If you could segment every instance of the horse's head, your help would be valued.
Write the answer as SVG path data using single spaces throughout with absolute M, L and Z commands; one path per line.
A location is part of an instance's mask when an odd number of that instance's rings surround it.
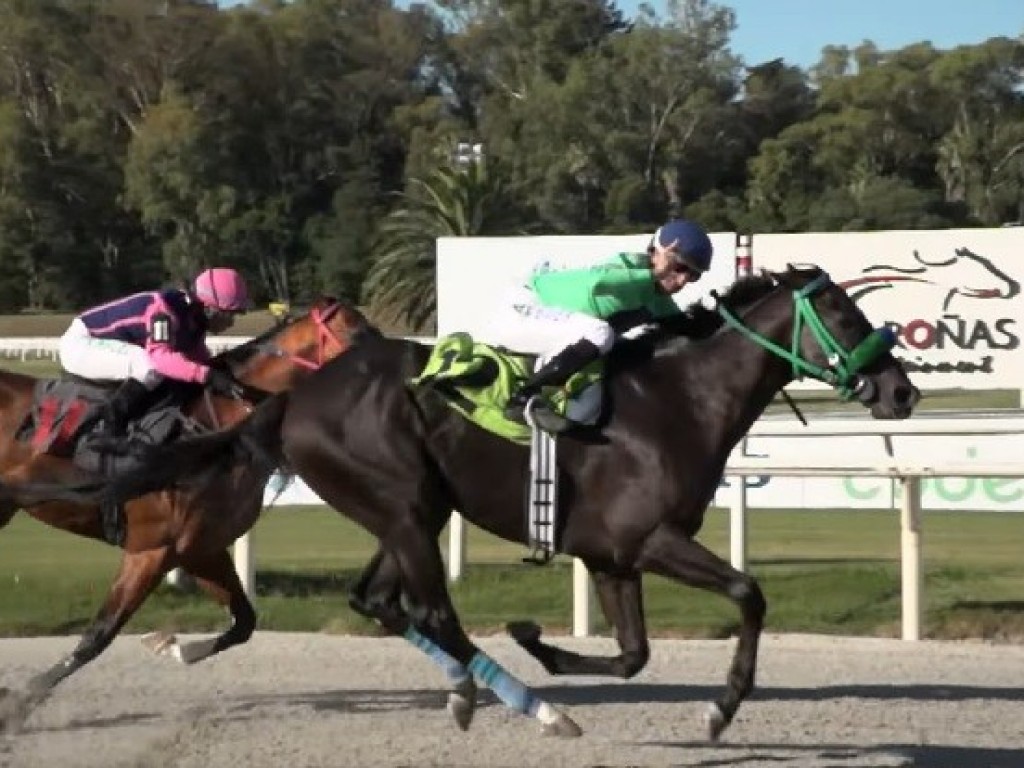
M 278 392 L 290 388 L 296 381 L 349 349 L 360 335 L 375 332 L 373 327 L 357 309 L 346 303 L 330 297 L 322 297 L 306 313 L 297 317 L 281 316 L 275 326 L 265 333 L 221 355 L 219 359 L 231 369 L 235 377 L 246 384 L 268 392 Z
M 816 267 L 798 269 L 791 266 L 787 271 L 749 279 L 763 294 L 762 300 L 740 321 L 730 311 L 724 299 L 719 310 L 728 323 L 744 332 L 752 340 L 790 363 L 794 378 L 809 376 L 833 385 L 845 398 L 855 397 L 870 409 L 874 418 L 908 418 L 920 397 L 920 392 L 914 387 L 902 365 L 890 352 L 896 340 L 887 328 L 873 329 L 867 318 L 842 287 L 832 282 L 827 273 Z

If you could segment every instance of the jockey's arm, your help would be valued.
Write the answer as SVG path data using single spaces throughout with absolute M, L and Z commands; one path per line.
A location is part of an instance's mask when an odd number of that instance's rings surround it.
M 150 319 L 150 326 L 145 348 L 153 369 L 165 377 L 185 382 L 204 383 L 209 375 L 209 366 L 199 359 L 202 353 L 192 355 L 180 350 L 175 343 L 176 319 L 167 314 L 154 314 Z
M 618 267 L 602 272 L 591 288 L 591 301 L 595 311 L 595 315 L 604 319 L 638 310 L 650 309 L 657 296 L 656 288 L 649 269 L 643 268 L 628 268 Z
M 656 323 L 660 328 L 673 335 L 699 339 L 708 337 L 721 327 L 721 320 L 714 313 L 686 311 L 681 310 L 674 313 L 665 315 L 656 319 Z
M 652 330 L 656 329 L 674 336 L 682 336 L 692 338 L 707 338 L 720 327 L 720 320 L 713 314 L 683 310 L 667 296 L 659 296 L 656 300 L 641 308 L 621 311 L 608 318 L 609 323 L 618 335 L 642 326 L 650 326 Z
M 209 366 L 191 359 L 179 351 L 165 344 L 147 344 L 146 349 L 154 369 L 163 376 L 181 381 L 197 383 L 204 383 L 209 375 Z

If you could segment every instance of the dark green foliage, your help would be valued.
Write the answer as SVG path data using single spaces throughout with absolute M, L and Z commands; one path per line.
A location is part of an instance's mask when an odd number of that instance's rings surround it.
M 922 42 L 895 51 L 829 46 L 808 73 L 782 60 L 743 62 L 729 47 L 738 18 L 728 6 L 702 0 L 675 0 L 664 18 L 646 8 L 628 20 L 612 0 L 440 0 L 399 8 L 390 0 L 266 0 L 228 9 L 197 0 L 0 0 L 0 311 L 69 309 L 184 277 L 205 264 L 231 264 L 246 272 L 258 298 L 305 302 L 322 292 L 367 299 L 415 328 L 429 328 L 434 309 L 433 238 L 442 235 L 643 231 L 678 213 L 693 216 L 713 230 L 780 231 L 993 226 L 1024 219 L 1024 41 L 1001 37 L 944 51 Z M 450 152 L 458 142 L 483 145 L 487 178 L 472 181 Z

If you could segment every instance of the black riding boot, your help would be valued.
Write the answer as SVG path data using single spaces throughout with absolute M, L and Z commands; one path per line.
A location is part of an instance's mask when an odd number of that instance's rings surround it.
M 129 422 L 144 412 L 146 403 L 150 392 L 142 383 L 134 379 L 127 379 L 116 389 L 107 402 L 104 417 L 104 427 L 103 436 L 107 438 L 116 438 L 122 436 Z
M 571 377 L 592 362 L 600 358 L 601 353 L 597 346 L 588 340 L 584 339 L 570 345 L 553 357 L 543 366 L 510 397 L 505 413 L 506 417 L 518 421 L 523 421 L 526 408 L 531 398 L 537 398 L 530 410 L 530 414 L 536 424 L 546 431 L 552 433 L 563 432 L 572 426 L 571 422 L 554 411 L 544 398 L 538 397 L 544 387 L 557 387 L 566 384 Z

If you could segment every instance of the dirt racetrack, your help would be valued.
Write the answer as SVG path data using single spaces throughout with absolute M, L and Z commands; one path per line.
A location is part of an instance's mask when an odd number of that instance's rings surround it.
M 1020 647 L 798 636 L 766 637 L 762 646 L 758 690 L 717 746 L 704 743 L 699 716 L 721 687 L 734 641 L 655 641 L 649 668 L 632 681 L 551 678 L 506 637 L 482 637 L 481 646 L 575 718 L 585 731 L 579 739 L 542 738 L 537 722 L 512 714 L 485 692 L 471 730 L 461 733 L 444 710 L 445 690 L 441 673 L 403 640 L 259 632 L 249 645 L 193 667 L 147 654 L 137 636 L 121 637 L 106 655 L 66 683 L 28 719 L 23 731 L 0 741 L 0 765 L 67 768 L 190 767 L 422 766 L 743 766 L 799 767 L 924 766 L 931 768 L 1021 768 L 1024 764 L 1024 649 Z M 15 687 L 74 647 L 74 638 L 0 640 L 0 685 Z M 559 640 L 569 646 L 613 653 L 614 642 L 603 639 Z

